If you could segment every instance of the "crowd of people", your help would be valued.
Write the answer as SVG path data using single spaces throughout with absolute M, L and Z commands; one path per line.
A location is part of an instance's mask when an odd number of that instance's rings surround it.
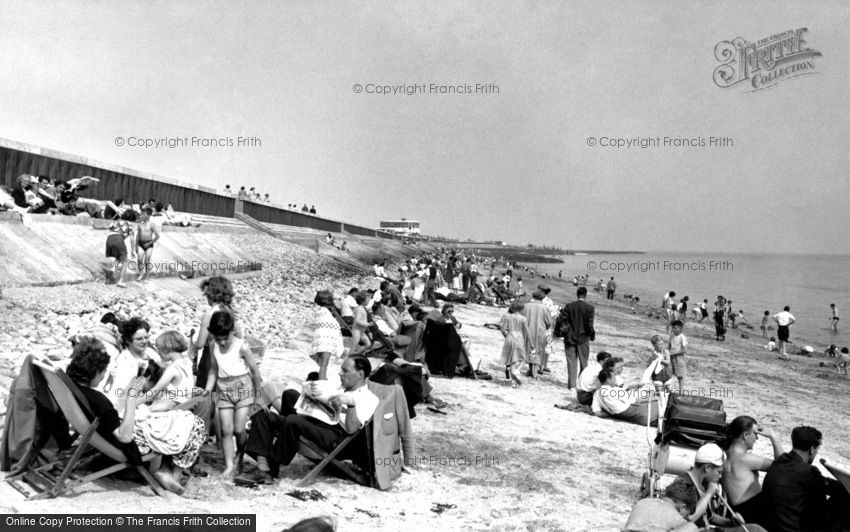
M 368 380 L 402 383 L 411 415 L 420 402 L 439 412 L 447 405 L 433 394 L 432 376 L 491 378 L 477 367 L 471 344 L 454 312 L 455 305 L 476 303 L 503 307 L 505 313 L 494 327 L 503 337 L 500 363 L 512 388 L 522 387 L 521 373 L 533 379 L 552 373 L 548 364 L 558 342 L 563 342 L 567 362 L 566 389 L 575 391 L 575 402 L 593 414 L 645 425 L 658 422 L 660 393 L 684 393 L 689 342 L 683 331 L 688 315 L 688 296 L 677 301 L 675 291 L 665 294 L 661 307 L 667 323 L 667 336 L 652 335 L 640 381 L 627 384 L 623 377 L 624 359 L 601 350 L 590 360 L 590 344 L 596 340 L 595 307 L 587 301 L 586 279 L 576 279 L 576 299 L 562 306 L 550 299 L 551 287 L 539 283 L 525 299 L 522 281 L 533 273 L 509 262 L 455 250 L 441 250 L 407 260 L 391 273 L 387 261 L 374 264 L 375 288 L 352 287 L 345 295 L 323 290 L 316 293 L 310 325 L 312 339 L 307 355 L 316 364 L 298 391 L 264 380 L 233 306 L 234 289 L 226 277 L 210 277 L 201 286 L 208 305 L 198 321 L 197 333 L 186 336 L 175 330 L 160 331 L 152 342 L 150 327 L 142 317 L 120 320 L 107 313 L 100 327 L 77 336 L 67 372 L 104 420 L 97 430 L 133 457 L 153 451 L 166 457 L 154 467 L 156 477 L 168 490 L 182 492 L 183 470 L 193 471 L 202 444 L 215 438 L 224 459 L 223 476 L 242 486 L 272 483 L 296 456 L 302 436 L 329 451 L 373 416 L 380 399 L 367 387 Z M 778 437 L 745 415 L 730 423 L 723 449 L 711 443 L 697 450 L 694 466 L 664 492 L 678 524 L 668 530 L 693 522 L 700 526 L 776 530 L 802 530 L 825 519 L 839 519 L 846 495 L 811 466 L 823 436 L 812 427 L 798 427 L 792 434 L 792 450 L 784 454 Z M 141 223 L 132 216 L 133 211 L 117 200 L 109 206 L 115 219 L 106 250 L 118 261 L 125 260 L 130 236 L 143 263 L 160 233 L 149 205 L 143 206 Z M 744 324 L 742 313 L 731 314 L 732 302 L 718 295 L 714 316 L 718 342 L 722 341 L 721 326 Z M 759 434 L 772 440 L 774 459 L 761 458 L 751 453 Z M 785 342 L 794 319 L 788 307 L 773 317 Z M 617 287 L 613 277 L 597 286 L 612 300 Z M 695 320 L 708 318 L 706 299 L 690 311 Z M 652 503 L 640 502 L 629 522 L 649 519 L 639 510 Z M 256 470 L 246 474 L 242 465 L 247 454 L 256 462 Z M 355 464 L 365 462 L 365 446 L 351 453 Z M 849 355 L 831 346 L 837 360 Z M 763 485 L 759 483 L 759 472 L 766 472 Z M 654 520 L 664 513 L 652 511 Z

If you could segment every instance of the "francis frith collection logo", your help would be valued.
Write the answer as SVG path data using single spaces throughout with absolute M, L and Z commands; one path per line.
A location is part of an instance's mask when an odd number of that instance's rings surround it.
M 801 76 L 815 74 L 815 58 L 822 57 L 821 53 L 808 47 L 805 38 L 808 28 L 800 28 L 795 30 L 790 30 L 752 42 L 740 37 L 730 41 L 723 41 L 717 44 L 714 50 L 715 58 L 722 63 L 714 71 L 713 78 L 716 85 L 722 88 L 728 88 L 742 84 L 750 89 L 746 92 L 762 90 L 774 87 L 781 82 Z

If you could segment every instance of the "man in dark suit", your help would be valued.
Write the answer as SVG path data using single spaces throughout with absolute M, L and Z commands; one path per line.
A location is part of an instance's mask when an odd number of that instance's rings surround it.
M 577 300 L 564 306 L 561 312 L 569 326 L 569 330 L 564 336 L 565 351 L 568 367 L 568 389 L 575 388 L 578 373 L 587 367 L 589 352 L 589 342 L 595 340 L 594 319 L 594 307 L 585 301 L 587 294 L 587 288 L 582 286 L 577 289 Z M 577 368 L 577 361 L 580 368 Z

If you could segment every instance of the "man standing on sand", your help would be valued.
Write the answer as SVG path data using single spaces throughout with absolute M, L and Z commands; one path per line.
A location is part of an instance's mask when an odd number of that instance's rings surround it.
M 577 289 L 577 300 L 564 306 L 561 312 L 569 328 L 564 337 L 565 351 L 568 367 L 568 389 L 575 388 L 578 373 L 584 370 L 588 363 L 589 351 L 589 343 L 595 340 L 594 319 L 595 308 L 585 301 L 587 294 L 587 288 L 582 286 Z
M 790 313 L 790 306 L 785 306 L 783 311 L 773 316 L 774 321 L 777 323 L 778 327 L 777 334 L 778 342 L 778 346 L 780 353 L 780 358 L 783 360 L 790 360 L 787 355 L 785 346 L 789 339 L 790 335 L 789 327 L 796 321 L 795 317 Z
M 613 275 L 608 282 L 606 286 L 607 290 L 607 300 L 612 300 L 614 299 L 614 295 L 616 288 L 616 284 L 614 280 L 614 279 Z

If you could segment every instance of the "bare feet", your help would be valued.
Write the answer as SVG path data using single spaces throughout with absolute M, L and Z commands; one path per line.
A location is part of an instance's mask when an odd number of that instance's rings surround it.
M 159 470 L 153 473 L 154 477 L 161 483 L 163 487 L 170 491 L 179 495 L 183 494 L 184 488 L 180 484 L 171 474 L 166 472 L 162 470 Z
M 127 285 L 123 282 L 119 282 L 115 285 L 118 287 L 122 288 L 126 288 Z
M 227 480 L 230 480 L 237 476 L 238 472 L 238 468 L 234 465 L 225 469 L 222 473 L 222 477 Z

